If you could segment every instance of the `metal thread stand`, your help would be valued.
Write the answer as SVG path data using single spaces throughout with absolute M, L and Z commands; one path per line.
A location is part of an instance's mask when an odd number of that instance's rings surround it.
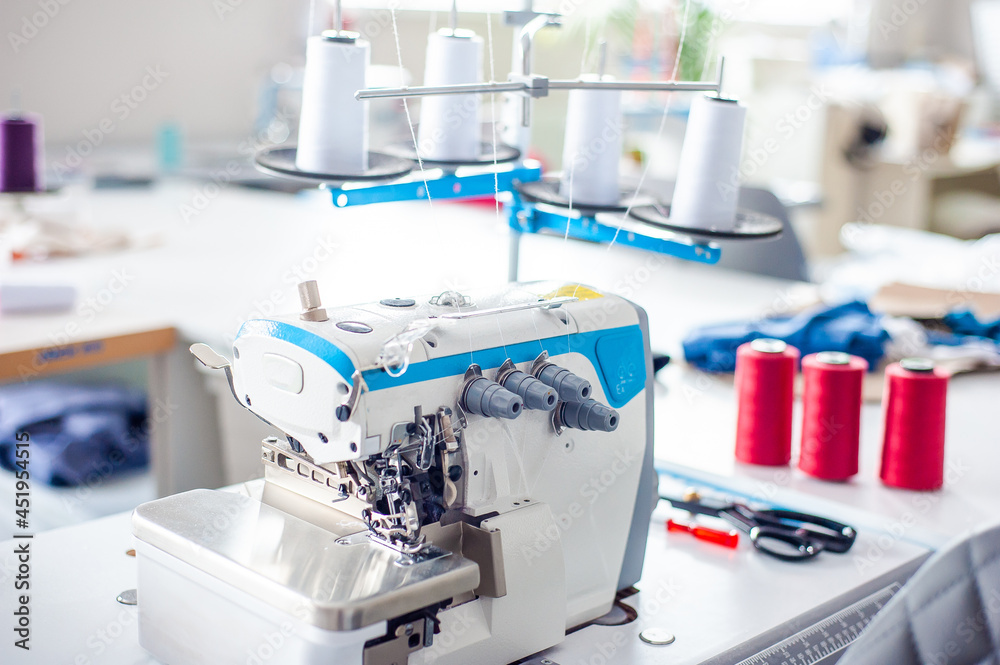
M 618 244 L 703 263 L 717 263 L 721 252 L 717 245 L 628 220 L 622 215 L 617 220 L 607 219 L 606 214 L 524 200 L 517 190 L 517 184 L 539 181 L 542 177 L 541 164 L 525 159 L 512 163 L 427 169 L 398 180 L 381 183 L 345 183 L 327 184 L 334 205 L 339 208 L 377 203 L 422 200 L 451 200 L 475 198 L 504 194 L 511 234 L 509 248 L 508 278 L 517 282 L 520 254 L 520 237 L 526 233 L 549 233 L 586 241 Z M 543 27 L 560 25 L 559 15 L 534 12 L 529 1 L 524 11 L 505 13 L 505 23 L 520 28 L 515 37 L 514 69 L 506 81 L 440 86 L 419 86 L 359 90 L 355 96 L 358 100 L 468 94 L 507 93 L 509 103 L 505 108 L 503 132 L 507 142 L 526 155 L 532 100 L 548 96 L 550 90 L 609 90 L 687 92 L 699 91 L 721 93 L 724 62 L 720 59 L 716 80 L 708 83 L 668 81 L 649 82 L 590 80 L 553 80 L 530 72 L 533 38 Z M 453 1 L 451 16 L 452 30 L 457 27 L 457 7 Z M 340 31 L 341 14 L 338 1 L 335 7 L 335 23 Z

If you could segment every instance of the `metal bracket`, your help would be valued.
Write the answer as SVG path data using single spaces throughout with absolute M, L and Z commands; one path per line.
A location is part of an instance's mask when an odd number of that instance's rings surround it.
M 494 381 L 502 386 L 504 381 L 509 375 L 517 370 L 516 366 L 510 358 L 507 358 L 501 366 L 497 369 Z
M 367 388 L 363 378 L 362 373 L 356 369 L 351 378 L 352 384 L 352 390 L 348 397 L 346 402 L 337 407 L 335 415 L 340 422 L 345 422 L 350 418 L 358 404 L 361 395 Z
M 466 429 L 468 426 L 468 416 L 464 409 L 460 402 L 455 404 L 455 412 L 457 415 L 460 425 L 462 429 Z
M 564 424 L 560 415 L 561 407 L 562 403 L 561 402 L 552 410 L 551 421 L 555 433 L 558 437 L 562 435 L 566 429 Z
M 503 13 L 504 26 L 509 27 L 522 27 L 539 16 L 544 16 L 548 17 L 548 25 L 557 27 L 561 26 L 561 15 L 557 13 L 545 12 L 538 12 L 529 10 L 521 11 L 514 11 L 508 10 Z
M 472 380 L 483 377 L 483 373 L 481 367 L 477 364 L 471 364 L 466 371 L 464 375 L 463 380 L 467 383 Z M 464 393 L 464 387 L 462 392 Z
M 344 478 L 328 469 L 321 467 L 279 446 L 278 438 L 270 437 L 262 440 L 262 460 L 266 465 L 297 476 L 303 480 L 312 482 L 335 494 L 330 502 L 337 503 L 350 498 L 350 491 L 353 481 L 349 478 Z
M 509 82 L 518 83 L 523 87 L 516 91 L 522 92 L 533 98 L 539 98 L 548 96 L 550 87 L 550 79 L 545 76 L 533 74 L 515 74 L 513 73 L 509 75 Z
M 547 351 L 543 350 L 532 362 L 529 373 L 532 376 L 537 378 L 538 374 L 545 366 L 549 364 L 548 359 L 549 356 Z

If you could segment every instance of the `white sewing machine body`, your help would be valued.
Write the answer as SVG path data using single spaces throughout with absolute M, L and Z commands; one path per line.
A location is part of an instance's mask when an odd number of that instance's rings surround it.
M 232 387 L 237 400 L 288 435 L 288 442 L 264 440 L 265 484 L 260 497 L 200 489 L 143 505 L 133 515 L 139 568 L 140 643 L 156 657 L 170 665 L 262 662 L 363 664 L 510 663 L 562 641 L 566 631 L 609 612 L 617 591 L 638 581 L 656 486 L 652 463 L 652 372 L 645 312 L 627 301 L 574 284 L 514 284 L 499 292 L 403 299 L 305 314 L 246 323 L 233 346 Z M 534 381 L 535 393 L 517 401 L 504 388 L 563 370 L 574 374 L 577 382 L 558 384 L 540 401 L 542 381 Z

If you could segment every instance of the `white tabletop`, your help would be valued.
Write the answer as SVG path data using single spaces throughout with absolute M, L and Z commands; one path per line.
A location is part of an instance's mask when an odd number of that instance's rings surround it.
M 781 503 L 787 493 L 811 497 L 804 508 L 838 516 L 846 521 L 862 519 L 860 512 L 878 517 L 872 525 L 895 534 L 899 538 L 935 547 L 979 525 L 999 520 L 1000 488 L 996 480 L 1000 463 L 1000 375 L 996 372 L 954 376 L 949 386 L 946 430 L 945 487 L 938 492 L 917 492 L 885 487 L 878 478 L 881 455 L 881 405 L 867 403 L 862 407 L 861 450 L 858 475 L 844 483 L 821 481 L 795 469 L 802 400 L 796 399 L 793 442 L 793 466 L 774 468 L 741 464 L 734 459 L 736 409 L 732 377 L 706 374 L 680 365 L 661 371 L 663 386 L 656 398 L 656 452 L 661 462 L 678 466 L 674 470 L 678 475 L 723 486 L 766 501 Z
M 898 540 L 886 546 L 872 562 L 855 556 L 823 554 L 805 565 L 784 562 L 756 553 L 744 539 L 737 551 L 698 541 L 686 535 L 668 535 L 663 526 L 669 508 L 660 508 L 653 517 L 640 593 L 624 601 L 641 612 L 639 620 L 624 626 L 590 626 L 569 636 L 565 642 L 544 655 L 563 665 L 589 661 L 591 654 L 610 644 L 615 648 L 602 662 L 636 665 L 666 662 L 694 665 L 754 637 L 924 555 L 927 550 Z M 133 547 L 129 514 L 122 514 L 37 535 L 31 543 L 32 627 L 31 652 L 13 649 L 9 638 L 0 644 L 3 661 L 36 665 L 135 665 L 156 662 L 138 645 L 136 608 L 119 604 L 115 599 L 121 591 L 136 588 L 136 561 L 125 553 Z M 15 596 L 8 592 L 17 566 L 11 555 L 15 541 L 0 542 L 0 588 L 0 617 L 12 617 Z M 639 631 L 652 627 L 663 628 L 678 638 L 670 647 L 651 647 L 638 640 Z M 881 546 L 878 532 L 862 532 L 855 546 L 862 553 Z

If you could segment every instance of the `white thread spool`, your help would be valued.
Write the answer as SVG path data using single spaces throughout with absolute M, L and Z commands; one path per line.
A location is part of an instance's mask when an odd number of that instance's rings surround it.
M 746 108 L 734 100 L 702 96 L 694 101 L 689 115 L 670 212 L 670 223 L 686 227 L 722 231 L 734 229 L 739 187 L 739 173 Z
M 614 206 L 620 202 L 619 171 L 623 141 L 623 125 L 621 107 L 621 90 L 570 90 L 565 132 L 560 195 L 576 203 L 605 206 Z M 584 76 L 583 80 L 600 80 L 594 76 Z M 601 80 L 614 80 L 610 76 Z
M 439 95 L 424 97 L 421 101 L 418 141 L 421 158 L 440 161 L 473 161 L 481 158 L 481 96 L 476 94 L 464 95 Z M 484 41 L 472 31 L 443 29 L 428 36 L 424 81 L 424 85 L 433 86 L 479 83 L 482 79 Z
M 338 33 L 332 31 L 321 36 L 310 37 L 307 42 L 307 58 L 303 84 L 302 105 L 295 166 L 300 170 L 317 173 L 344 174 L 363 174 L 368 168 L 368 103 L 355 100 L 355 93 L 366 87 L 366 71 L 370 62 L 370 45 L 366 40 L 332 37 Z

